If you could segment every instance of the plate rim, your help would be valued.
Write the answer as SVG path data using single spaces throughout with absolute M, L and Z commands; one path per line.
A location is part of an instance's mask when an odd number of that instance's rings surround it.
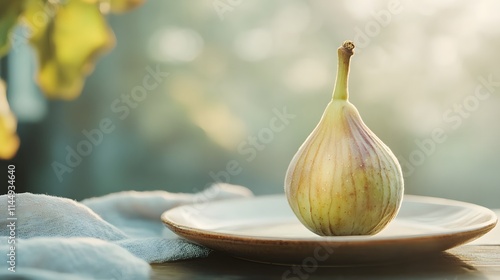
M 230 233 L 218 232 L 213 231 L 180 224 L 168 219 L 168 215 L 183 208 L 187 208 L 192 207 L 198 204 L 181 205 L 168 210 L 162 213 L 161 218 L 162 223 L 175 233 L 182 233 L 182 236 L 189 235 L 196 235 L 211 239 L 226 240 L 236 243 L 246 243 L 250 242 L 262 245 L 276 245 L 277 242 L 288 245 L 313 245 L 318 243 L 332 245 L 363 245 L 384 242 L 408 242 L 414 240 L 419 240 L 421 241 L 429 239 L 444 238 L 459 234 L 470 234 L 478 236 L 465 242 L 469 242 L 479 237 L 481 232 L 486 233 L 495 227 L 498 222 L 498 218 L 492 210 L 482 206 L 473 203 L 444 198 L 409 194 L 405 194 L 403 201 L 409 201 L 430 204 L 462 206 L 461 207 L 477 209 L 490 217 L 486 221 L 457 229 L 448 231 L 441 233 L 430 233 L 394 236 L 325 236 L 303 237 L 277 237 L 255 236 Z M 286 200 L 285 194 L 275 194 L 232 199 L 224 200 L 212 201 L 204 203 L 205 207 L 215 204 L 220 204 L 259 199 L 270 199 L 282 197 Z

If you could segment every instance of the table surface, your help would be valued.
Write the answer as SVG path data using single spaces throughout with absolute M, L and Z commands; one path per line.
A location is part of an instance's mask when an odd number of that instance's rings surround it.
M 242 260 L 216 252 L 211 253 L 207 258 L 180 261 L 157 264 L 152 264 L 153 272 L 152 279 L 287 279 L 291 280 L 318 279 L 425 279 L 448 280 L 483 279 L 500 279 L 500 224 L 495 229 L 488 233 L 486 237 L 477 241 L 486 240 L 486 242 L 474 242 L 470 244 L 457 247 L 434 255 L 430 255 L 417 259 L 396 264 L 369 266 L 339 267 L 311 267 L 309 273 L 302 270 L 287 275 L 286 271 L 294 271 L 292 266 L 286 266 L 266 264 Z M 494 211 L 500 216 L 500 208 Z

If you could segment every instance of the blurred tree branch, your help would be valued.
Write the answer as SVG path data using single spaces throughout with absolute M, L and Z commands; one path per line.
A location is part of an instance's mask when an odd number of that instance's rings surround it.
M 128 11 L 142 4 L 146 0 L 5 0 L 0 5 L 0 57 L 4 56 L 24 39 L 28 39 L 30 43 L 36 51 L 38 63 L 38 71 L 36 75 L 36 81 L 40 88 L 48 98 L 71 100 L 79 96 L 82 90 L 86 76 L 92 72 L 99 56 L 111 50 L 115 44 L 115 38 L 104 17 L 108 12 L 119 13 Z M 16 131 L 16 120 L 7 103 L 5 84 L 0 80 L 0 158 L 5 159 L 13 158 L 18 148 L 19 140 Z M 18 25 L 25 26 L 25 31 L 22 35 L 14 34 L 13 30 Z

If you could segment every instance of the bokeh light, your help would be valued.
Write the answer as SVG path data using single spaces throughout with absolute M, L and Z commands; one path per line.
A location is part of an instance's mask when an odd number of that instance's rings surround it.
M 315 126 L 331 96 L 336 72 L 336 49 L 344 40 L 353 39 L 358 45 L 351 63 L 350 100 L 358 109 L 365 122 L 393 151 L 400 161 L 404 162 L 406 193 L 446 197 L 498 208 L 500 156 L 498 121 L 500 117 L 499 55 L 500 43 L 500 2 L 492 0 L 480 1 L 323 1 L 228 1 L 229 8 L 221 15 L 210 1 L 147 1 L 142 7 L 129 13 L 110 17 L 109 22 L 116 35 L 117 46 L 97 64 L 95 71 L 88 79 L 82 95 L 73 102 L 45 101 L 33 82 L 34 61 L 28 48 L 19 48 L 8 57 L 7 71 L 8 95 L 13 110 L 19 117 L 20 150 L 15 160 L 25 175 L 23 183 L 29 191 L 72 197 L 77 199 L 130 189 L 139 190 L 162 189 L 170 191 L 191 192 L 199 191 L 214 180 L 211 174 L 226 170 L 228 162 L 237 161 L 242 171 L 228 182 L 247 186 L 258 195 L 283 192 L 283 178 L 289 162 L 300 145 Z M 103 118 L 110 118 L 116 127 L 113 132 L 105 135 L 101 143 L 60 181 L 54 173 L 52 162 L 66 162 L 66 147 L 74 147 L 86 137 L 81 131 L 95 129 Z M 122 121 L 111 107 L 113 102 L 143 83 L 148 67 L 170 73 Z M 277 109 L 294 115 L 282 130 L 266 136 Z M 446 135 L 445 143 L 426 144 L 435 129 L 442 129 Z M 473 103 L 477 86 L 489 97 Z

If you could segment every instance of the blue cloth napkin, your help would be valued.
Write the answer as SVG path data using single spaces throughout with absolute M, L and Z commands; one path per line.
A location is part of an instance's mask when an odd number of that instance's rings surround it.
M 164 191 L 155 191 L 141 192 L 129 191 L 111 194 L 101 197 L 87 199 L 79 202 L 70 199 L 40 194 L 22 193 L 16 195 L 15 244 L 9 244 L 9 237 L 13 232 L 7 209 L 8 199 L 6 195 L 0 196 L 0 239 L 0 259 L 2 269 L 0 279 L 8 279 L 13 276 L 19 279 L 135 279 L 149 279 L 151 271 L 150 263 L 156 263 L 207 256 L 211 250 L 188 242 L 176 236 L 162 224 L 160 217 L 163 212 L 176 206 L 199 202 L 252 196 L 251 191 L 241 186 L 218 183 L 202 192 L 194 194 L 172 193 Z M 15 273 L 8 270 L 11 251 L 10 246 L 15 246 Z

